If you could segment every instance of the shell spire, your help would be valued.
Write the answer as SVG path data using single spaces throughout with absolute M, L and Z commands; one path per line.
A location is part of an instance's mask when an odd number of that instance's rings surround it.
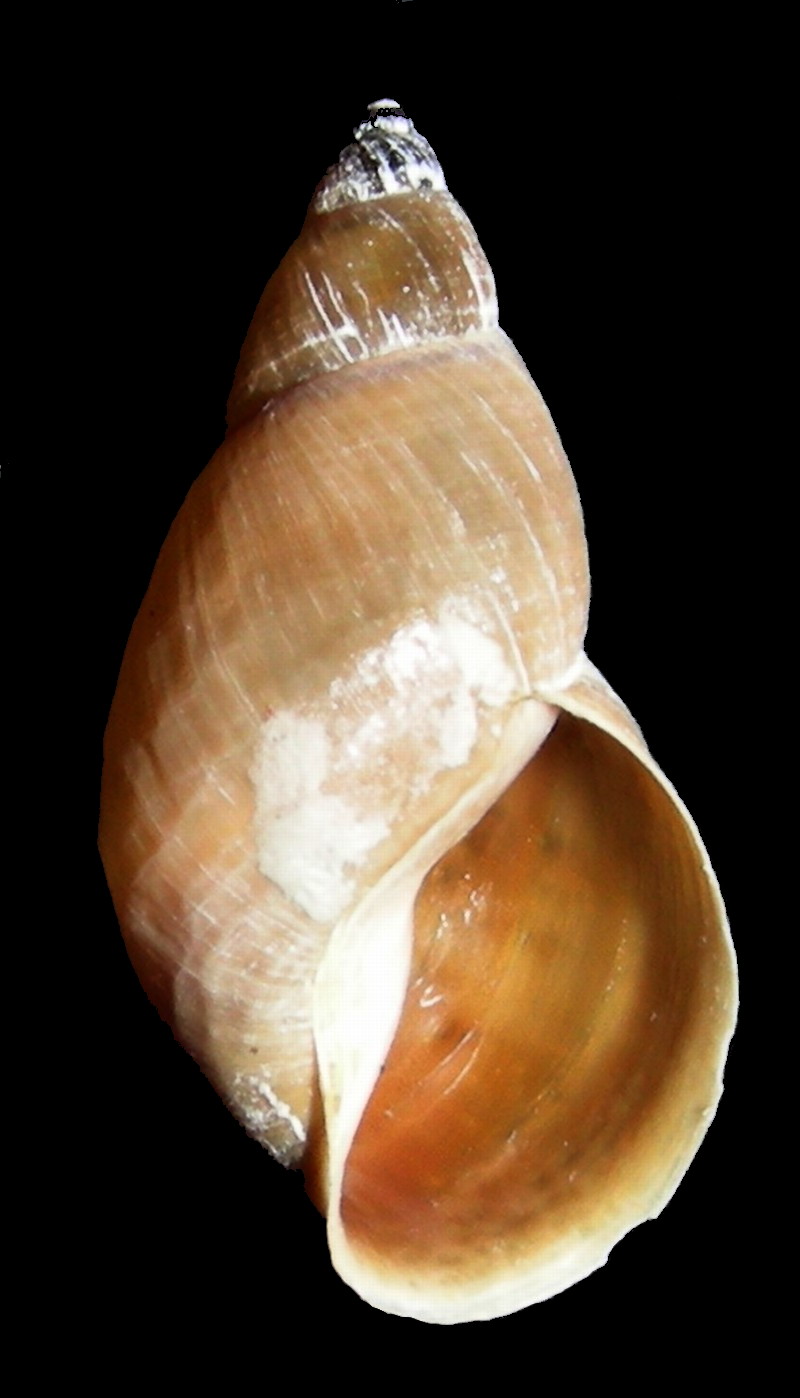
M 472 225 L 448 191 L 436 154 L 396 103 L 387 99 L 371 104 L 368 117 L 354 130 L 355 138 L 318 186 L 299 236 L 266 287 L 246 337 L 228 405 L 228 423 L 231 431 L 266 406 L 276 394 L 321 374 L 447 338 L 498 329 L 498 310 L 493 275 Z
M 315 192 L 312 207 L 321 214 L 347 205 L 413 190 L 445 191 L 447 187 L 440 163 L 428 141 L 420 134 L 397 102 L 392 99 L 382 99 L 368 105 L 368 117 L 354 129 L 355 140 L 341 152 L 339 159 L 328 171 Z

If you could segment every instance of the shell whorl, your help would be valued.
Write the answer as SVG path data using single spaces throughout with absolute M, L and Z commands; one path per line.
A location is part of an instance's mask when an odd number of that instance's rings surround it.
M 355 130 L 356 141 L 346 148 L 318 187 L 299 236 L 266 287 L 244 342 L 228 406 L 228 422 L 231 432 L 262 409 L 280 392 L 321 374 L 453 336 L 499 331 L 494 277 L 471 224 L 448 191 L 433 149 L 394 102 L 373 103 L 368 118 Z
M 417 131 L 398 103 L 391 99 L 385 99 L 369 104 L 369 116 L 354 129 L 354 142 L 342 151 L 336 164 L 330 168 L 316 190 L 312 205 L 316 212 L 327 213 L 343 206 L 412 190 L 446 191 L 447 187 L 441 166 L 430 144 Z

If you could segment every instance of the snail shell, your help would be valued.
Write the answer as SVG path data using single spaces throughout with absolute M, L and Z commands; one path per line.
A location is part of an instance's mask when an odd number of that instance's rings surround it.
M 246 339 L 230 399 L 228 437 L 190 492 L 164 546 L 127 648 L 106 736 L 100 839 L 104 865 L 130 955 L 148 995 L 246 1128 L 286 1164 L 300 1167 L 327 1220 L 333 1264 L 362 1297 L 387 1311 L 441 1323 L 499 1316 L 555 1294 L 601 1265 L 615 1241 L 669 1200 L 713 1118 L 736 1007 L 735 965 L 719 892 L 694 823 L 650 755 L 635 721 L 583 653 L 589 578 L 579 500 L 566 458 L 544 402 L 498 322 L 493 277 L 470 223 L 447 191 L 436 156 L 394 102 L 377 103 L 317 190 L 300 236 L 267 286 Z

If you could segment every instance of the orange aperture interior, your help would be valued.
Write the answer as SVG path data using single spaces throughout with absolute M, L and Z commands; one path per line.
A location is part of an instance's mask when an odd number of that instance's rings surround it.
M 438 1272 L 450 1280 L 482 1256 L 484 1272 L 551 1243 L 567 1229 L 601 1227 L 654 1172 L 670 1170 L 679 1131 L 708 1086 L 694 1049 L 704 1036 L 714 973 L 714 913 L 683 823 L 651 774 L 616 741 L 590 725 L 564 714 L 543 748 L 481 822 L 430 871 L 416 899 L 413 964 L 400 1026 L 353 1143 L 344 1178 L 341 1217 L 352 1245 L 386 1270 Z

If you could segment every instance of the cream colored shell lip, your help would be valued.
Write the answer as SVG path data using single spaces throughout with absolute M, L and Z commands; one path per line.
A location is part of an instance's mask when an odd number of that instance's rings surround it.
M 551 697 L 554 702 L 557 702 L 557 699 L 562 699 L 561 691 L 558 696 L 553 694 Z M 438 1320 L 442 1320 L 443 1316 L 436 1316 L 430 1318 L 438 1318 Z M 450 1318 L 463 1318 L 461 1317 L 447 1317 Z M 286 1109 L 291 1112 L 291 1109 Z M 527 1302 L 523 1302 L 523 1304 L 525 1303 Z M 274 1107 L 274 1102 L 273 1105 Z

